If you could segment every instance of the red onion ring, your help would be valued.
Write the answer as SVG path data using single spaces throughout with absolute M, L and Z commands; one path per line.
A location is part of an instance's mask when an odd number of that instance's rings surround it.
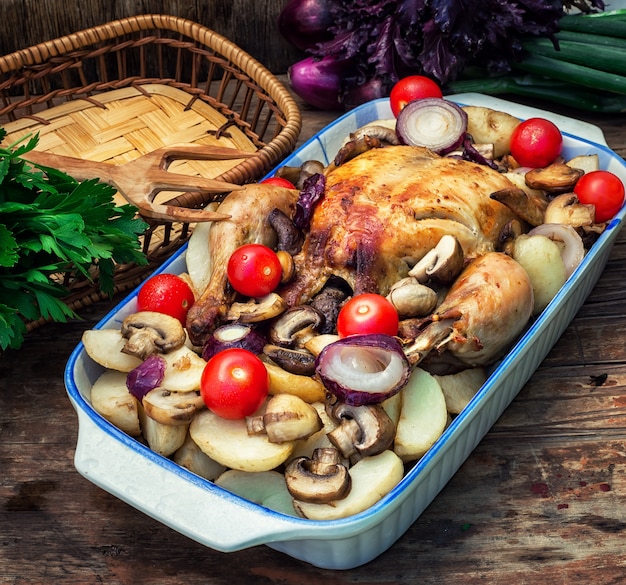
M 441 155 L 449 153 L 459 147 L 462 143 L 467 131 L 467 113 L 454 103 L 442 98 L 424 98 L 411 101 L 402 109 L 397 118 L 396 127 L 396 132 L 400 141 L 405 145 L 425 147 Z
M 564 224 L 542 224 L 529 231 L 528 236 L 537 235 L 542 235 L 556 242 L 562 243 L 561 254 L 566 269 L 566 273 L 568 278 L 582 261 L 585 255 L 584 245 L 582 239 L 576 230 L 572 226 Z
M 410 372 L 410 366 L 400 343 L 396 338 L 386 335 L 376 335 L 352 335 L 332 343 L 325 347 L 316 359 L 316 372 L 324 385 L 329 391 L 347 404 L 354 406 L 379 403 L 400 391 L 408 379 Z

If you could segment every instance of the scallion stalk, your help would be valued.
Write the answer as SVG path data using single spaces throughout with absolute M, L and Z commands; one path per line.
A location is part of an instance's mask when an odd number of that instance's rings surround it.
M 597 90 L 626 94 L 626 77 L 612 73 L 573 63 L 539 55 L 530 55 L 523 60 L 513 65 L 514 68 L 538 75 L 561 80 Z
M 600 13 L 598 15 L 584 15 L 580 14 L 574 15 L 567 15 L 561 18 L 559 22 L 560 29 L 564 31 L 574 31 L 622 38 L 626 38 L 626 23 L 622 11 L 614 11 L 613 14 L 605 13 Z M 597 17 L 602 14 L 603 16 Z
M 556 80 L 528 75 L 522 76 L 510 76 L 486 77 L 460 80 L 451 82 L 444 87 L 445 94 L 473 92 L 482 93 L 490 95 L 503 95 L 507 94 L 553 102 L 574 109 L 600 113 L 626 113 L 626 96 L 614 93 L 610 94 L 586 91 L 580 86 Z
M 591 45 L 581 42 L 560 40 L 558 51 L 550 40 L 537 38 L 524 41 L 523 46 L 530 54 L 565 61 L 598 70 L 621 75 L 626 74 L 626 61 L 623 48 L 601 45 Z

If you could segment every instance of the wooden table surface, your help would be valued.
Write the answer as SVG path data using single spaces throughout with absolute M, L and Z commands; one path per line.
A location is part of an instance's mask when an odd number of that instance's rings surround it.
M 63 387 L 63 367 L 84 330 L 94 325 L 114 304 L 107 301 L 82 310 L 82 321 L 44 326 L 31 333 L 22 349 L 0 354 L 0 584 L 219 585 L 275 584 L 280 585 L 445 583 L 450 584 L 614 584 L 626 582 L 626 286 L 626 236 L 621 234 L 596 288 L 541 366 L 442 492 L 392 548 L 363 567 L 339 572 L 319 569 L 263 546 L 227 554 L 207 549 L 153 520 L 82 478 L 72 465 L 77 436 L 77 420 Z M 577 115 L 603 128 L 609 145 L 622 156 L 626 156 L 626 116 L 582 115 L 560 110 L 567 115 Z M 303 109 L 304 125 L 302 141 L 337 115 Z

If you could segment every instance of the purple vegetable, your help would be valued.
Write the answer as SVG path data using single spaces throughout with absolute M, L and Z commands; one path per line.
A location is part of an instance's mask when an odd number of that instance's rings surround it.
M 165 359 L 158 355 L 152 355 L 147 358 L 138 366 L 128 373 L 126 383 L 129 392 L 139 400 L 140 400 L 149 392 L 160 385 L 165 375 L 166 365 Z
M 296 227 L 302 229 L 308 229 L 313 212 L 316 204 L 324 194 L 326 182 L 326 176 L 320 173 L 317 173 L 305 180 L 302 190 L 296 203 L 296 207 L 293 222 Z
M 498 168 L 497 164 L 493 160 L 493 158 L 488 158 L 481 153 L 476 147 L 472 141 L 470 136 L 467 133 L 463 141 L 462 148 L 463 153 L 462 158 L 469 161 L 488 166 L 496 171 Z
M 467 132 L 467 114 L 457 105 L 445 99 L 439 98 L 425 98 L 409 102 L 400 112 L 397 118 L 396 132 L 400 141 L 404 144 L 425 147 L 439 154 L 445 154 L 454 150 L 462 144 Z
M 380 78 L 374 78 L 347 91 L 343 99 L 344 104 L 346 109 L 351 109 L 367 102 L 388 96 L 392 85 L 387 80 Z
M 261 353 L 266 342 L 266 338 L 250 326 L 238 323 L 232 323 L 217 328 L 206 342 L 203 348 L 202 357 L 207 361 L 216 354 L 224 349 L 233 348 L 239 348 L 246 349 L 256 354 Z
M 297 48 L 304 51 L 313 47 L 318 43 L 332 38 L 329 28 L 333 23 L 330 7 L 331 2 L 327 0 L 290 0 L 279 13 L 278 20 L 278 29 L 282 36 L 289 42 Z
M 379 403 L 399 392 L 407 381 L 410 374 L 410 366 L 399 341 L 391 336 L 378 334 L 350 335 L 326 346 L 316 359 L 316 372 L 327 389 L 338 398 L 347 404 L 354 406 Z
M 310 57 L 293 64 L 288 71 L 288 78 L 293 91 L 309 105 L 322 110 L 340 110 L 345 108 L 340 101 L 341 87 L 346 71 L 350 68 L 350 62 L 332 57 L 318 58 Z
M 559 21 L 566 9 L 574 5 L 574 1 L 504 0 L 355 0 L 349 2 L 328 0 L 333 23 L 331 27 L 332 38 L 313 47 L 309 51 L 316 57 L 331 57 L 341 60 L 351 59 L 352 65 L 342 84 L 340 101 L 344 100 L 345 92 L 378 78 L 392 84 L 409 74 L 423 74 L 435 79 L 442 85 L 457 78 L 469 65 L 485 68 L 491 75 L 511 71 L 511 65 L 524 57 L 522 39 L 531 36 L 549 38 L 559 30 Z M 583 11 L 593 8 L 604 9 L 603 0 L 581 0 L 575 6 Z

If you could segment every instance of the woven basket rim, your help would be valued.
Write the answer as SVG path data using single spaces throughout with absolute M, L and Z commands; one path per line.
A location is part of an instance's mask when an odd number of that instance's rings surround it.
M 259 162 L 266 167 L 271 167 L 276 157 L 276 152 L 288 152 L 293 149 L 301 130 L 302 124 L 300 111 L 295 101 L 285 86 L 261 63 L 227 38 L 207 27 L 191 20 L 171 15 L 155 14 L 145 14 L 132 16 L 108 22 L 31 46 L 0 57 L 0 73 L 5 74 L 18 71 L 22 68 L 43 63 L 53 58 L 100 42 L 109 41 L 123 35 L 153 29 L 169 30 L 186 36 L 206 46 L 219 53 L 244 72 L 255 82 L 266 91 L 279 107 L 285 119 L 285 124 L 278 135 L 270 142 L 256 152 L 256 161 L 252 159 L 241 162 L 240 168 L 250 174 L 255 174 L 255 167 Z
M 180 35 L 185 42 L 208 50 L 227 61 L 232 68 L 241 72 L 241 77 L 235 72 L 233 79 L 243 80 L 248 87 L 272 101 L 272 113 L 280 122 L 280 131 L 256 151 L 254 156 L 241 162 L 236 167 L 244 180 L 248 182 L 274 166 L 295 147 L 302 125 L 300 111 L 294 99 L 283 83 L 263 65 L 227 38 L 201 24 L 176 16 L 157 14 L 144 14 L 115 20 L 37 44 L 0 57 L 0 75 L 8 77 L 11 84 L 26 77 L 33 68 L 55 65 L 56 60 L 71 59 L 75 53 L 98 51 L 101 44 L 114 43 L 118 38 L 147 31 L 146 40 L 152 40 L 152 30 L 157 38 L 159 29 Z M 181 228 L 180 232 L 166 226 L 167 241 L 148 256 L 149 264 L 143 267 L 134 265 L 116 267 L 115 293 L 125 292 L 139 284 L 147 274 L 168 258 L 189 236 L 189 225 L 182 222 L 176 222 Z M 75 288 L 75 294 L 69 296 L 66 303 L 73 311 L 110 297 L 92 286 L 85 291 Z M 49 321 L 44 319 L 26 324 L 29 330 Z M 163 223 L 155 222 L 148 231 L 148 238 L 154 229 L 164 228 Z

